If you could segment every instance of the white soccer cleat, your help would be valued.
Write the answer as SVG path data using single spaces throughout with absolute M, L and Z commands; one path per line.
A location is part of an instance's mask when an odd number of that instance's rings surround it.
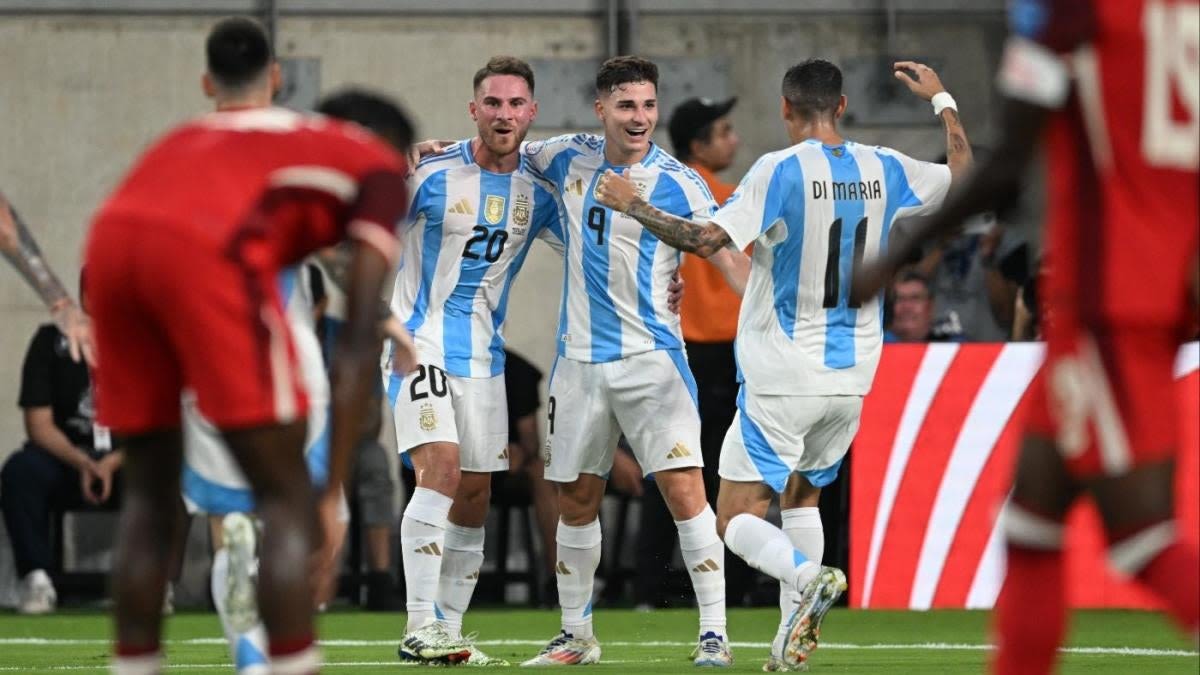
M 763 672 L 807 672 L 808 668 L 807 663 L 803 663 L 797 666 L 790 666 L 784 662 L 781 658 L 771 654 L 761 668 Z
M 709 631 L 700 636 L 698 645 L 692 652 L 693 664 L 698 667 L 727 667 L 732 665 L 733 659 L 729 644 L 725 636 Z
M 242 513 L 230 513 L 224 517 L 222 525 L 224 542 L 228 555 L 228 573 L 225 595 L 226 618 L 231 629 L 240 634 L 248 632 L 259 623 L 256 593 L 257 576 L 256 529 L 251 517 Z
M 468 647 L 470 654 L 468 658 L 460 664 L 464 666 L 476 666 L 483 667 L 487 666 L 498 667 L 507 667 L 511 665 L 507 660 L 490 656 L 479 649 L 472 644 Z
M 793 669 L 807 666 L 807 659 L 811 652 L 817 648 L 821 620 L 848 586 L 843 571 L 833 567 L 823 566 L 815 579 L 808 583 L 803 589 L 800 602 L 789 623 L 787 640 L 783 649 L 782 662 Z
M 48 574 L 43 569 L 35 569 L 25 575 L 20 584 L 18 605 L 17 609 L 20 614 L 29 615 L 49 614 L 56 609 L 57 597 L 56 591 Z
M 596 664 L 600 662 L 601 649 L 596 637 L 584 638 L 578 638 L 565 631 L 560 631 L 559 635 L 552 639 L 538 655 L 522 663 L 522 667 L 537 667 Z
M 472 649 L 470 641 L 460 636 L 452 635 L 446 628 L 445 624 L 435 619 L 429 619 L 419 628 L 404 636 L 398 650 L 398 656 L 404 661 L 437 662 L 450 665 L 464 662 L 470 658 Z

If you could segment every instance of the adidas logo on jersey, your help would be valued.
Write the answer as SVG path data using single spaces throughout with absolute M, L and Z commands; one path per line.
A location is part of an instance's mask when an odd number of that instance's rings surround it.
M 584 191 L 583 179 L 575 179 L 575 180 L 566 184 L 564 191 L 581 197 Z
M 667 459 L 678 459 L 692 456 L 691 452 L 682 442 L 678 442 L 667 454 Z
M 694 567 L 693 571 L 702 573 L 705 572 L 715 572 L 720 570 L 720 566 L 713 560 L 710 557 L 700 564 Z
M 465 577 L 465 579 L 470 580 L 478 580 L 481 574 L 478 569 L 471 574 Z
M 557 564 L 556 569 L 556 573 L 562 575 L 571 575 L 572 573 L 561 559 Z
M 414 552 L 419 553 L 436 556 L 441 556 L 442 554 L 439 546 L 435 543 L 430 543 L 414 549 Z
M 498 456 L 498 459 L 503 460 L 509 460 L 509 451 L 507 447 L 505 447 Z
M 461 199 L 448 209 L 448 212 L 457 214 L 468 215 L 474 215 L 474 211 L 467 199 Z

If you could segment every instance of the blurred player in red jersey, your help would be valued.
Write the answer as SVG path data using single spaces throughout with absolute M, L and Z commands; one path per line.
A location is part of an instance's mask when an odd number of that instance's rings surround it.
M 276 281 L 280 268 L 347 237 L 354 243 L 347 284 L 349 315 L 334 367 L 329 483 L 316 502 L 323 523 L 334 520 L 350 457 L 375 378 L 379 293 L 399 246 L 391 229 L 406 209 L 405 162 L 381 140 L 355 125 L 268 107 L 278 76 L 266 37 L 257 23 L 234 22 L 219 54 L 209 53 L 209 83 L 230 105 L 170 131 L 144 154 L 94 219 L 86 251 L 98 354 L 97 399 L 99 419 L 125 438 L 127 482 L 113 573 L 117 640 L 114 672 L 146 673 L 160 670 L 161 603 L 174 528 L 182 452 L 180 395 L 184 388 L 194 393 L 199 409 L 221 432 L 253 489 L 265 531 L 260 544 L 259 609 L 268 631 L 272 673 L 304 673 L 317 671 L 308 558 L 314 542 L 314 498 L 303 455 L 305 399 Z M 403 151 L 411 140 L 412 126 L 397 107 L 367 95 L 349 103 L 386 112 L 376 129 Z
M 1193 314 L 1198 237 L 1198 159 L 1200 148 L 1200 6 L 1196 0 L 1018 0 L 1010 8 L 1011 29 L 998 84 L 1008 99 L 999 150 L 913 239 L 919 240 L 945 232 L 969 215 L 988 209 L 1003 189 L 1016 183 L 1043 135 L 1048 166 L 1048 267 L 1042 285 L 1044 303 L 1055 319 L 1044 326 L 1048 357 L 1036 381 L 1011 501 L 1005 514 L 1009 574 L 997 603 L 995 621 L 999 646 L 993 666 L 1002 675 L 1051 672 L 1067 619 L 1062 544 L 1064 516 L 1077 497 L 1086 492 L 1096 500 L 1108 534 L 1110 564 L 1159 597 L 1174 620 L 1195 637 L 1200 617 L 1200 564 L 1196 550 L 1179 538 L 1174 521 L 1174 473 L 1179 431 L 1172 379 L 1173 362 Z M 916 242 L 892 249 L 888 265 L 861 271 L 856 284 L 859 298 L 874 290 Z

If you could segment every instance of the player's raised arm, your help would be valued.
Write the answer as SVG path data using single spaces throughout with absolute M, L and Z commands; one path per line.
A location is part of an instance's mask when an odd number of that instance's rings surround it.
M 597 202 L 633 217 L 665 243 L 680 250 L 707 258 L 731 244 L 731 239 L 724 229 L 711 222 L 699 223 L 667 213 L 649 204 L 638 195 L 635 187 L 625 176 L 617 174 L 610 169 L 599 180 L 595 191 Z
M 903 83 L 915 94 L 921 98 L 932 103 L 935 114 L 942 123 L 946 134 L 947 153 L 947 165 L 951 171 L 952 182 L 961 181 L 966 175 L 972 163 L 973 155 L 954 100 L 946 90 L 936 72 L 927 65 L 910 61 L 894 62 L 894 76 Z
M 1018 187 L 1024 170 L 1033 156 L 1043 126 L 1051 110 L 1061 104 L 1069 87 L 1064 67 L 1059 84 L 1049 83 L 1054 77 L 1027 84 L 1030 89 L 1022 91 L 1021 73 L 1029 71 L 1018 62 L 1033 61 L 1052 68 L 1056 58 L 1044 49 L 1020 38 L 1010 39 L 1000 76 L 1001 89 L 1008 95 L 1003 108 L 1001 130 L 995 151 L 973 171 L 960 188 L 952 191 L 940 210 L 929 218 L 919 222 L 908 237 L 893 242 L 885 256 L 855 272 L 851 292 L 852 301 L 857 302 L 875 295 L 920 245 L 948 233 L 970 216 L 999 207 L 998 200 Z
M 54 321 L 62 333 L 67 337 L 72 359 L 78 361 L 82 358 L 90 365 L 95 365 L 94 346 L 90 322 L 67 292 L 61 282 L 45 260 L 36 241 L 24 223 L 2 194 L 0 194 L 0 250 L 18 272 L 37 293 L 50 312 Z

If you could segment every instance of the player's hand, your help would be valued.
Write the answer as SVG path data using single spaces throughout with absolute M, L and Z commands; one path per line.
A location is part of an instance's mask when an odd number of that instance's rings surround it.
M 97 364 L 96 351 L 90 320 L 70 298 L 63 298 L 50 309 L 52 319 L 68 341 L 70 356 L 76 363 L 82 359 L 90 366 L 94 368 Z
M 909 61 L 898 61 L 893 64 L 894 76 L 903 83 L 915 94 L 926 101 L 930 101 L 933 96 L 945 90 L 936 72 L 925 64 Z M 916 74 L 916 80 L 909 74 Z
M 425 140 L 412 145 L 409 150 L 408 157 L 408 163 L 410 174 L 415 168 L 421 159 L 427 156 L 439 154 L 447 147 L 457 141 L 433 140 Z
M 595 196 L 598 202 L 612 209 L 623 213 L 627 211 L 638 196 L 636 188 L 628 178 L 628 169 L 619 175 L 609 168 L 600 178 L 595 189 Z
M 667 287 L 667 305 L 669 310 L 675 314 L 679 314 L 682 300 L 685 290 L 685 283 L 677 267 L 673 274 L 672 278 Z
M 19 239 L 18 230 L 8 202 L 2 193 L 0 193 L 0 253 L 11 254 L 15 253 L 18 249 L 19 245 Z
M 114 477 L 117 470 L 120 466 L 122 458 L 119 452 L 109 452 L 94 464 L 96 480 L 92 482 L 92 495 L 95 499 L 94 504 L 101 504 L 107 502 L 110 496 Z
M 392 370 L 395 374 L 404 376 L 416 370 L 419 359 L 417 349 L 408 330 L 393 314 L 385 319 L 382 326 L 385 337 L 389 338 L 393 341 L 394 347 L 392 354 Z
M 310 565 L 312 577 L 311 585 L 314 593 L 314 607 L 319 607 L 329 602 L 336 591 L 339 553 L 342 543 L 345 539 L 346 525 L 339 517 L 343 502 L 343 495 L 341 489 L 327 489 L 319 497 L 317 508 L 318 521 L 320 526 L 319 540 L 320 544 L 314 552 Z

